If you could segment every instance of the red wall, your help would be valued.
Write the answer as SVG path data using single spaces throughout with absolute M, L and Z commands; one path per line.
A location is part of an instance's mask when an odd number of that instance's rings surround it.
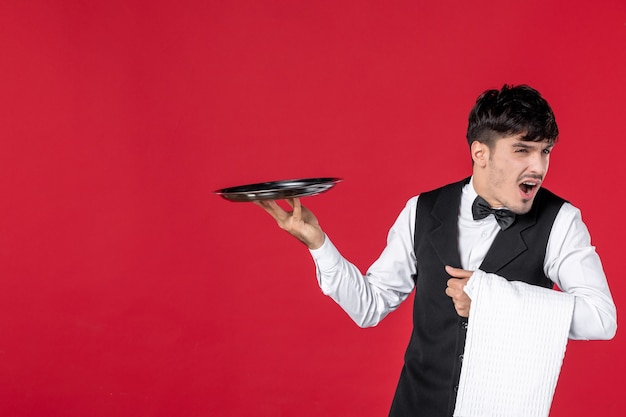
M 230 203 L 211 193 L 214 189 L 250 182 L 309 176 L 339 176 L 345 180 L 330 192 L 304 200 L 345 255 L 365 270 L 382 249 L 388 228 L 409 196 L 470 174 L 470 162 L 464 138 L 467 114 L 479 92 L 508 83 L 528 83 L 541 90 L 552 104 L 562 131 L 546 186 L 581 208 L 605 267 L 619 311 L 625 304 L 623 222 L 612 223 L 608 216 L 625 205 L 624 128 L 626 85 L 626 3 L 622 0 L 588 2 L 404 1 L 181 0 L 177 1 L 0 1 L 0 416 L 386 416 L 410 331 L 410 301 L 376 328 L 360 330 L 317 286 L 307 249 L 280 230 L 266 214 L 251 204 Z M 551 416 L 622 416 L 625 339 L 620 331 L 612 342 L 570 342 Z

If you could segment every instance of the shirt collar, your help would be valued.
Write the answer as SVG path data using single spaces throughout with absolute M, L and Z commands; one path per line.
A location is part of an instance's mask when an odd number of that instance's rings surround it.
M 462 194 L 462 198 L 465 200 L 469 200 L 471 204 L 472 203 L 478 195 L 476 191 L 475 190 L 473 182 L 473 177 L 470 177 L 470 179 L 468 183 L 463 187 Z

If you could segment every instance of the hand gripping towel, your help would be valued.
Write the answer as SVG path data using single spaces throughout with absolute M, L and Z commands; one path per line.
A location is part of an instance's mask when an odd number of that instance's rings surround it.
M 565 352 L 574 306 L 574 296 L 557 291 L 520 282 L 511 282 L 499 276 L 477 270 L 464 290 L 472 300 L 467 330 L 467 334 L 454 417 L 548 417 Z

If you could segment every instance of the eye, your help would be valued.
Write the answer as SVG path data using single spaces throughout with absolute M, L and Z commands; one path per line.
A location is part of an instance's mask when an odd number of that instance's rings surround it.
M 547 148 L 542 150 L 543 154 L 546 154 L 547 155 L 551 153 L 551 148 Z
M 515 151 L 517 153 L 526 153 L 529 151 L 525 148 L 516 148 Z

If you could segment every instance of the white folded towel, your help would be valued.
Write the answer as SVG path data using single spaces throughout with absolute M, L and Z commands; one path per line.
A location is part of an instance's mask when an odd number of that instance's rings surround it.
M 494 274 L 476 270 L 464 290 L 472 300 L 459 386 L 454 417 L 544 417 L 548 416 L 565 352 L 574 306 L 574 296 L 560 292 L 519 282 L 511 282 Z

